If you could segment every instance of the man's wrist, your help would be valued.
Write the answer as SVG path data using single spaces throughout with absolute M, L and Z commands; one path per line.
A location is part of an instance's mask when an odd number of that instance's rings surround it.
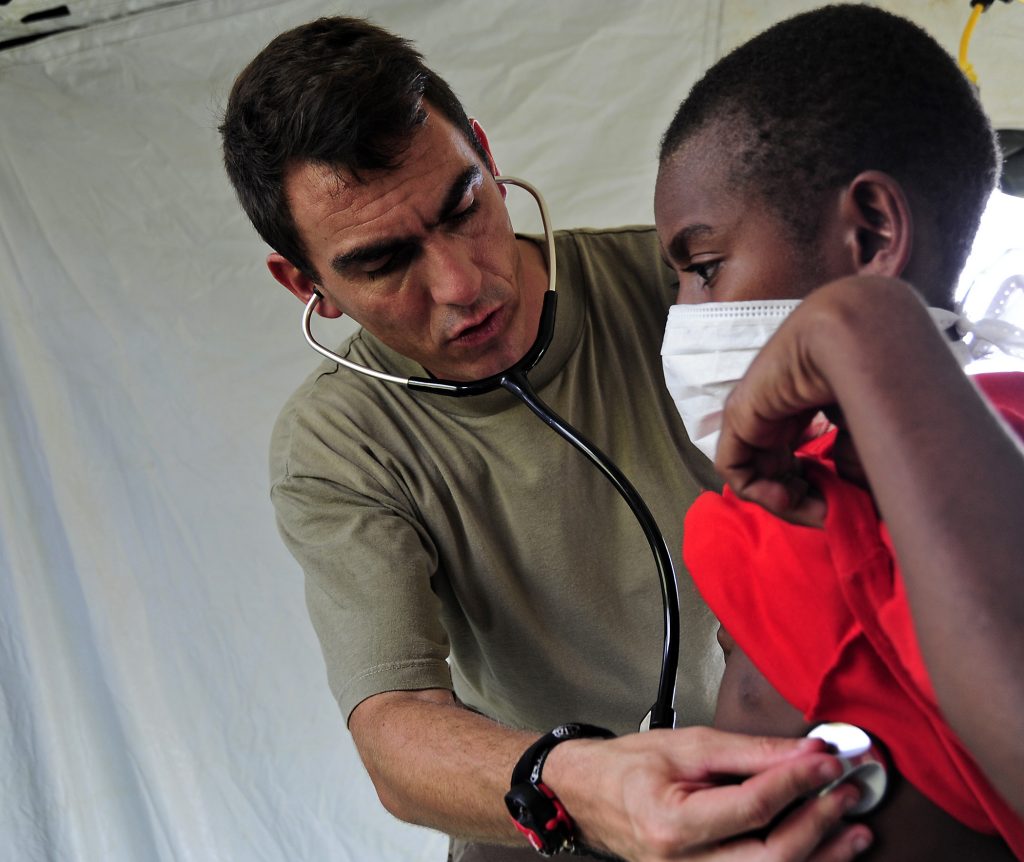
M 556 728 L 533 743 L 523 754 L 513 770 L 510 789 L 504 800 L 518 829 L 541 854 L 550 856 L 562 852 L 580 852 L 582 841 L 575 822 L 559 795 L 551 788 L 549 774 L 550 758 L 566 745 L 591 741 L 596 738 L 608 739 L 614 736 L 610 731 L 590 725 L 580 724 L 567 724 Z M 575 784 L 571 776 L 560 775 L 555 782 L 568 789 Z M 554 773 L 565 772 L 556 768 Z
M 603 851 L 608 849 L 607 845 L 594 830 L 595 825 L 607 821 L 607 808 L 602 812 L 602 801 L 607 797 L 603 786 L 608 774 L 607 763 L 602 756 L 606 744 L 605 740 L 581 738 L 572 740 L 560 745 L 551 752 L 545 765 L 544 774 L 545 783 L 557 794 L 574 820 L 578 839 L 583 845 Z

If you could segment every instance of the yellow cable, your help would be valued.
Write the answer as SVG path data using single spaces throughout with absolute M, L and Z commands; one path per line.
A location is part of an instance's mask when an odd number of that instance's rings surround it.
M 965 76 L 974 84 L 978 84 L 976 73 L 967 58 L 969 43 L 978 20 L 987 7 L 980 2 L 972 5 L 972 11 L 961 37 L 958 59 L 958 64 Z
M 977 77 L 972 66 L 967 59 L 969 43 L 975 27 L 984 7 L 980 3 L 972 6 L 972 11 L 964 30 L 960 41 L 958 63 L 962 71 L 965 75 L 973 84 L 977 84 Z

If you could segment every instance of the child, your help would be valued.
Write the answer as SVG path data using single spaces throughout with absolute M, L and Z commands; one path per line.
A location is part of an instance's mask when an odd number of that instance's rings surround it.
M 913 284 L 941 329 L 964 324 L 953 311 L 953 289 L 999 167 L 990 127 L 967 82 L 945 52 L 917 26 L 873 7 L 844 5 L 800 15 L 767 31 L 717 63 L 685 99 L 663 140 L 654 209 L 665 257 L 680 276 L 679 302 L 670 314 L 663 351 L 667 382 L 693 441 L 713 455 L 724 398 L 756 353 L 796 307 L 804 322 L 816 310 L 823 329 L 863 307 L 887 324 L 871 334 L 896 362 L 917 344 L 901 342 L 903 328 L 933 353 L 937 336 L 919 326 L 925 312 L 905 282 Z M 868 492 L 839 476 L 859 476 L 859 463 L 849 434 L 834 430 L 804 446 L 800 483 L 809 483 L 824 502 L 824 521 L 815 528 L 787 523 L 729 493 L 703 495 L 687 515 L 683 554 L 694 581 L 722 623 L 727 662 L 715 723 L 728 730 L 799 736 L 821 720 L 858 724 L 883 743 L 906 782 L 898 782 L 888 803 L 873 817 L 876 859 L 1024 859 L 1024 823 L 994 788 L 941 715 L 921 655 L 891 540 Z M 990 401 L 1024 431 L 1024 374 L 978 378 Z M 940 354 L 935 377 L 958 371 L 949 356 Z M 805 426 L 815 410 L 802 410 L 793 429 Z

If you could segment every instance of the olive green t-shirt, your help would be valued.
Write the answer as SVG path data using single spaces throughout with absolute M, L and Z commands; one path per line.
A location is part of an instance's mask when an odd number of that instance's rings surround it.
M 325 657 L 330 686 L 346 719 L 362 699 L 384 691 L 450 687 L 465 705 L 510 726 L 543 731 L 566 721 L 587 721 L 621 733 L 635 730 L 655 699 L 662 653 L 663 615 L 660 584 L 650 546 L 626 504 L 598 470 L 505 390 L 462 399 L 412 392 L 324 362 L 291 397 L 274 428 L 271 453 L 272 498 L 283 538 L 305 572 L 308 608 Z M 679 561 L 684 511 L 702 488 L 720 486 L 708 461 L 690 444 L 662 379 L 660 348 L 666 316 L 676 290 L 650 227 L 557 232 L 557 318 L 553 344 L 529 377 L 540 398 L 612 458 L 644 497 L 665 536 L 679 575 L 682 632 L 676 704 L 680 724 L 709 723 L 722 667 L 715 636 L 717 625 Z M 425 376 L 424 370 L 360 330 L 339 349 L 343 357 L 401 376 Z

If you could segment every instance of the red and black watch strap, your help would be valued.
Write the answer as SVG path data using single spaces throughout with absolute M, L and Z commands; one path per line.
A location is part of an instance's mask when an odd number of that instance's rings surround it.
M 513 770 L 510 791 L 504 796 L 506 805 L 517 829 L 526 836 L 532 846 L 545 857 L 561 852 L 573 852 L 577 851 L 575 825 L 565 808 L 552 790 L 542 782 L 543 765 L 552 749 L 561 742 L 579 738 L 612 738 L 616 735 L 603 728 L 585 724 L 573 723 L 559 726 L 539 739 L 525 751 Z

